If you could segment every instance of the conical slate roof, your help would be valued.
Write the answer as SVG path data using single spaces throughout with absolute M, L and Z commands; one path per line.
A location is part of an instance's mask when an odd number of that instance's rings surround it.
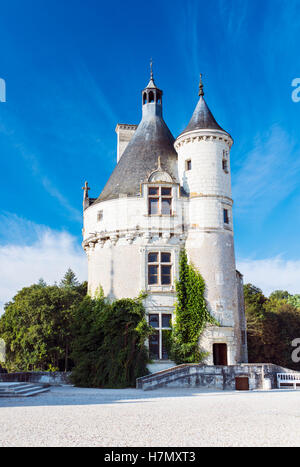
M 214 129 L 224 131 L 216 121 L 211 112 L 204 99 L 203 95 L 200 95 L 200 98 L 190 121 L 188 125 L 185 129 L 181 134 L 183 134 L 194 130 L 201 129 Z
M 149 112 L 145 111 L 142 119 L 134 135 L 130 141 L 117 165 L 96 202 L 103 201 L 119 197 L 119 195 L 136 196 L 140 195 L 140 186 L 142 182 L 146 181 L 151 172 L 157 169 L 159 155 L 162 169 L 168 172 L 175 181 L 178 181 L 177 172 L 177 154 L 173 146 L 174 142 L 174 138 L 168 128 L 159 112 Z M 150 106 L 157 105 L 155 104 L 147 104 L 143 107 Z

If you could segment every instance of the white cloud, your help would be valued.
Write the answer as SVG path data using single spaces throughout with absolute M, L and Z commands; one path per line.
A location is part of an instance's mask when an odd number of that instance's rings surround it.
M 237 268 L 244 276 L 244 283 L 251 283 L 262 289 L 265 295 L 268 295 L 275 290 L 287 290 L 290 294 L 300 293 L 300 260 L 284 260 L 279 256 L 274 258 L 253 260 L 254 259 L 244 259 L 237 262 Z
M 30 285 L 37 282 L 42 277 L 47 283 L 52 284 L 56 281 L 59 282 L 69 267 L 74 271 L 80 281 L 87 280 L 87 261 L 84 253 L 76 238 L 65 231 L 55 231 L 46 226 L 41 226 L 13 215 L 6 215 L 7 222 L 6 226 L 11 229 L 13 236 L 13 240 L 9 243 L 0 245 L 0 314 L 3 309 L 3 305 L 13 297 L 22 287 Z M 2 225 L 4 216 L 0 219 Z M 29 230 L 32 234 L 30 240 Z M 19 240 L 23 235 L 23 241 Z

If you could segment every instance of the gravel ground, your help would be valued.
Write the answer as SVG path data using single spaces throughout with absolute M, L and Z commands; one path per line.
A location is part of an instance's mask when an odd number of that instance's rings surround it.
M 300 446 L 300 392 L 291 390 L 255 391 L 246 392 L 208 391 L 192 389 L 163 389 L 145 392 L 134 389 L 117 390 L 85 389 L 64 386 L 52 387 L 50 392 L 28 398 L 0 398 L 0 446 L 52 446 L 161 447 L 232 446 Z

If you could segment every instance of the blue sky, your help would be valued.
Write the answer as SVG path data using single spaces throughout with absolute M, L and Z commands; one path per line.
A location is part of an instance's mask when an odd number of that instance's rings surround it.
M 292 81 L 300 76 L 300 0 L 205 0 L 122 1 L 106 2 L 99 0 L 11 0 L 1 3 L 0 30 L 0 77 L 6 81 L 6 103 L 0 103 L 0 151 L 1 169 L 0 200 L 0 301 L 5 302 L 21 287 L 42 276 L 49 282 L 58 281 L 70 265 L 82 280 L 86 277 L 86 262 L 80 246 L 82 222 L 82 185 L 88 180 L 93 198 L 99 195 L 116 162 L 116 140 L 115 127 L 117 123 L 139 123 L 141 116 L 141 89 L 149 82 L 149 58 L 153 56 L 155 80 L 164 92 L 164 119 L 175 137 L 186 127 L 197 101 L 199 73 L 203 73 L 206 100 L 219 124 L 233 136 L 235 142 L 231 154 L 235 239 L 237 261 L 246 281 L 250 280 L 267 292 L 277 288 L 287 288 L 292 292 L 300 291 L 300 251 L 299 242 L 300 220 L 300 103 L 292 100 Z

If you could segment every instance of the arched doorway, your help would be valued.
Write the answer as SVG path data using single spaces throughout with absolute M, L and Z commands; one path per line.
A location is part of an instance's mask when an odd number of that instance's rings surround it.
M 227 344 L 223 343 L 216 343 L 214 344 L 213 345 L 213 359 L 214 365 L 227 365 Z

